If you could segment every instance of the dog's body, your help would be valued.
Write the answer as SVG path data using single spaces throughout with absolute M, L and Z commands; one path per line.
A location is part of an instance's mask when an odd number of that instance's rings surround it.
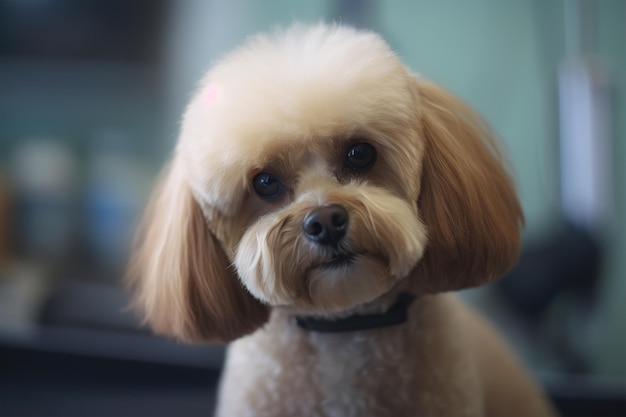
M 137 303 L 155 330 L 188 341 L 232 341 L 220 392 L 219 416 L 276 416 L 551 415 L 551 407 L 492 330 L 472 311 L 446 292 L 478 285 L 502 275 L 517 260 L 523 216 L 511 180 L 504 169 L 493 137 L 478 115 L 451 94 L 411 73 L 378 35 L 339 26 L 318 25 L 311 27 L 296 26 L 273 37 L 256 37 L 212 67 L 185 113 L 176 154 L 147 211 L 132 275 Z M 397 300 L 411 298 L 405 319 L 382 328 L 327 334 L 294 325 L 296 316 L 340 322 L 344 317 L 364 317 L 396 310 Z
M 275 310 L 267 326 L 253 334 L 233 342 L 230 346 L 220 393 L 217 416 L 391 416 L 547 416 L 553 413 L 544 397 L 514 357 L 488 324 L 473 310 L 452 294 L 425 296 L 412 304 L 407 324 L 381 329 L 337 334 L 310 332 L 295 327 L 287 312 Z

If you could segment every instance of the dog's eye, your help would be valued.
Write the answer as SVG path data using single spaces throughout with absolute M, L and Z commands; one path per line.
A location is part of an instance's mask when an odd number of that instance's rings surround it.
M 368 143 L 362 142 L 364 143 L 357 143 L 349 147 L 346 154 L 346 165 L 351 169 L 360 171 L 370 169 L 374 164 L 377 157 L 377 152 L 375 148 Z
M 273 175 L 265 172 L 261 172 L 254 177 L 252 183 L 254 189 L 257 194 L 261 197 L 265 199 L 273 199 L 279 197 L 283 190 L 283 184 Z

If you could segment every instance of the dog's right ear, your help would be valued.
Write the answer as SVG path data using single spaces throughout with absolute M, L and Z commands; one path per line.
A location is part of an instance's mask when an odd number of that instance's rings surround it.
M 219 243 L 208 228 L 201 208 L 194 198 L 180 163 L 175 159 L 167 169 L 152 197 L 140 226 L 128 279 L 134 294 L 134 306 L 143 314 L 145 321 L 158 333 L 175 337 L 187 342 L 227 342 L 252 332 L 267 321 L 269 310 L 250 295 L 240 282 Z

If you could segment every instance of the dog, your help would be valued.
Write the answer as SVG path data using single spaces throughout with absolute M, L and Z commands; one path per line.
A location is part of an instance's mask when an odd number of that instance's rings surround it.
M 136 305 L 154 331 L 188 342 L 230 342 L 218 395 L 217 416 L 554 416 L 553 407 L 501 339 L 480 315 L 450 292 L 484 284 L 504 274 L 518 259 L 523 214 L 503 157 L 487 124 L 463 101 L 408 69 L 379 35 L 337 24 L 297 25 L 252 39 L 217 62 L 204 77 L 186 110 L 175 152 L 145 212 L 130 275 Z

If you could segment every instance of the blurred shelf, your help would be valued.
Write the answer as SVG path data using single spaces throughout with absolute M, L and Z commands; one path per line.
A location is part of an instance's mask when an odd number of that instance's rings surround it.
M 0 335 L 0 349 L 14 349 L 35 352 L 47 352 L 96 358 L 134 361 L 139 363 L 158 364 L 210 370 L 220 370 L 224 359 L 224 347 L 215 345 L 189 346 L 158 337 L 140 333 L 134 334 L 103 330 L 42 325 L 37 327 L 33 333 L 27 337 L 9 337 Z
M 34 318 L 34 322 L 17 324 L 13 327 L 22 329 L 17 332 L 0 331 L 0 347 L 43 352 L 51 352 L 89 357 L 113 359 L 213 370 L 221 369 L 224 358 L 225 350 L 223 346 L 213 345 L 187 345 L 151 334 L 148 329 L 141 326 L 136 316 L 128 310 L 129 296 L 119 285 L 75 280 L 66 282 L 54 290 L 41 305 L 38 312 L 29 314 Z
M 210 416 L 214 407 L 219 371 L 161 364 L 80 355 L 12 347 L 0 346 L 0 415 L 7 416 L 129 416 Z

